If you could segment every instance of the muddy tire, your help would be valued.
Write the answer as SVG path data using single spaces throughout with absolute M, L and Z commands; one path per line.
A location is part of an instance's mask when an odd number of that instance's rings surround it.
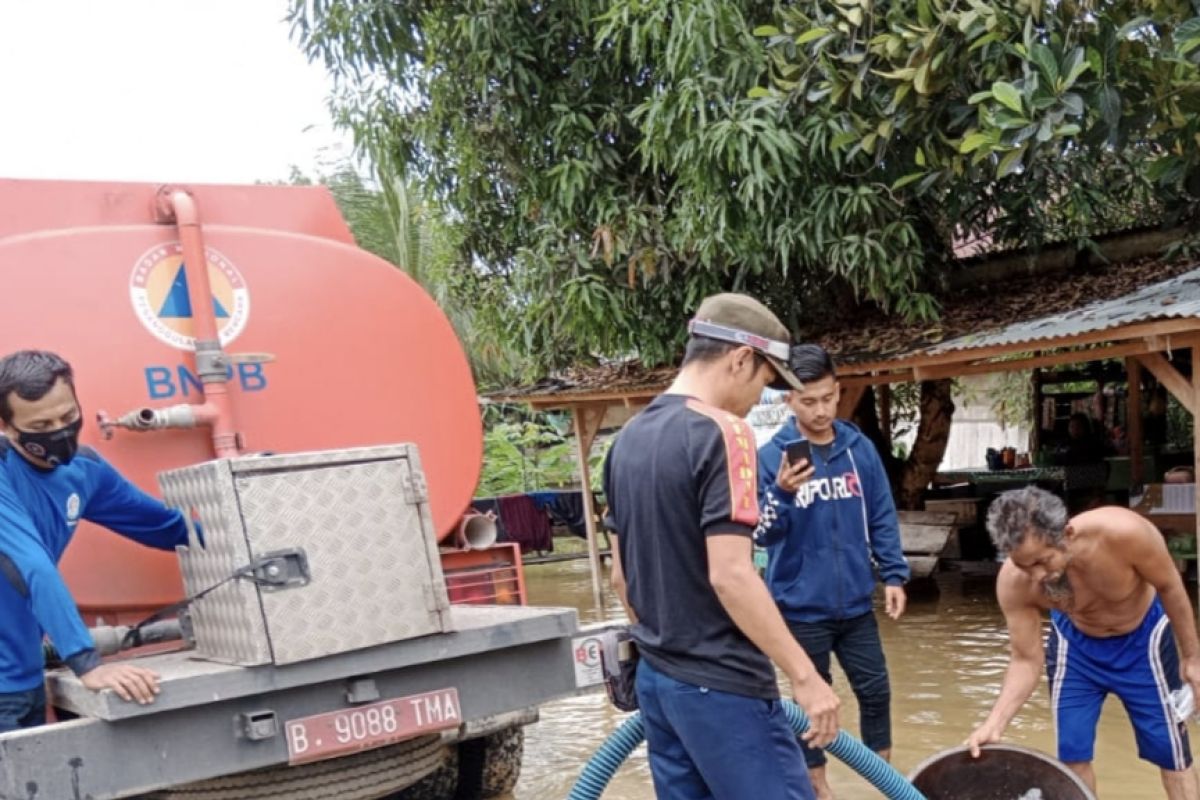
M 483 769 L 482 798 L 492 798 L 511 793 L 519 780 L 524 748 L 524 727 L 518 726 L 499 731 L 485 737 L 486 747 Z
M 410 786 L 388 796 L 383 800 L 453 800 L 457 790 L 459 774 L 459 754 L 457 745 L 449 745 L 448 756 L 442 765 Z
M 445 746 L 438 736 L 429 736 L 332 760 L 293 767 L 275 767 L 184 785 L 147 796 L 145 800 L 376 800 L 417 783 L 440 768 L 450 759 L 452 747 Z
M 452 748 L 453 754 L 443 765 L 412 786 L 387 797 L 386 800 L 454 800 L 461 791 L 466 797 L 496 798 L 510 793 L 518 782 L 523 755 L 524 733 L 522 726 L 502 730 L 481 738 L 465 741 Z

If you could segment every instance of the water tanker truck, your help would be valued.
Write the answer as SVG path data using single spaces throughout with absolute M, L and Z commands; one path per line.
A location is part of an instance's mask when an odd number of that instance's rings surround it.
M 162 693 L 146 707 L 87 690 L 68 670 L 50 670 L 46 682 L 57 722 L 0 736 L 0 797 L 17 800 L 285 798 L 363 800 L 496 794 L 512 787 L 521 753 L 521 726 L 535 720 L 537 706 L 597 680 L 595 648 L 572 610 L 526 607 L 520 554 L 512 544 L 494 544 L 486 521 L 464 518 L 481 471 L 481 422 L 470 367 L 449 322 L 429 296 L 402 271 L 357 247 L 329 192 L 321 187 L 166 185 L 0 180 L 1 350 L 45 349 L 70 360 L 87 420 L 81 439 L 137 484 L 184 512 L 192 533 L 178 553 L 153 552 L 83 522 L 59 566 L 100 649 L 158 671 Z

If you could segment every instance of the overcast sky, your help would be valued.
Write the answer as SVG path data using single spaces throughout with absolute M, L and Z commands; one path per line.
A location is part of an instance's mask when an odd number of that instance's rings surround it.
M 312 175 L 318 163 L 350 152 L 349 136 L 333 132 L 325 102 L 331 84 L 320 65 L 309 65 L 289 36 L 284 0 L 0 0 L 0 177 L 212 182 L 248 182 L 286 178 L 293 163 Z

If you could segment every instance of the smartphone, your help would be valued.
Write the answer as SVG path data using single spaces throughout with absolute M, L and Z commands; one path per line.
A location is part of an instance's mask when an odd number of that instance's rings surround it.
M 811 465 L 812 459 L 810 442 L 806 439 L 796 439 L 786 443 L 785 450 L 789 464 L 794 465 L 801 460 L 807 460 Z

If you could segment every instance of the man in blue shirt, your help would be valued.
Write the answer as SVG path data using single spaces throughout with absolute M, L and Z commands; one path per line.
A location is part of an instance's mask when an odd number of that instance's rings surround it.
M 19 351 L 0 360 L 0 518 L 0 733 L 43 724 L 46 716 L 42 640 L 47 634 L 68 667 L 93 691 L 112 689 L 124 700 L 150 704 L 158 690 L 158 676 L 153 671 L 127 663 L 103 664 L 57 566 L 81 518 L 103 526 L 144 545 L 167 550 L 188 542 L 184 517 L 133 486 L 91 448 L 79 448 L 78 439 L 83 421 L 70 365 L 56 354 L 39 351 Z
M 903 613 L 906 600 L 903 585 L 911 575 L 902 551 L 896 512 L 887 476 L 875 446 L 850 423 L 835 419 L 840 391 L 832 358 L 818 345 L 801 345 L 792 349 L 790 367 L 804 388 L 789 392 L 788 403 L 795 416 L 759 452 L 759 484 L 762 519 L 755 543 L 768 548 L 767 584 L 790 629 L 825 680 L 830 681 L 831 653 L 836 654 L 858 700 L 862 741 L 885 758 L 891 754 L 890 686 L 872 602 L 877 570 L 885 588 L 886 613 L 895 620 Z M 804 752 L 818 800 L 828 800 L 833 797 L 825 777 L 825 753 L 804 743 Z M 797 439 L 808 439 L 813 461 L 790 464 L 785 455 L 786 444 Z

